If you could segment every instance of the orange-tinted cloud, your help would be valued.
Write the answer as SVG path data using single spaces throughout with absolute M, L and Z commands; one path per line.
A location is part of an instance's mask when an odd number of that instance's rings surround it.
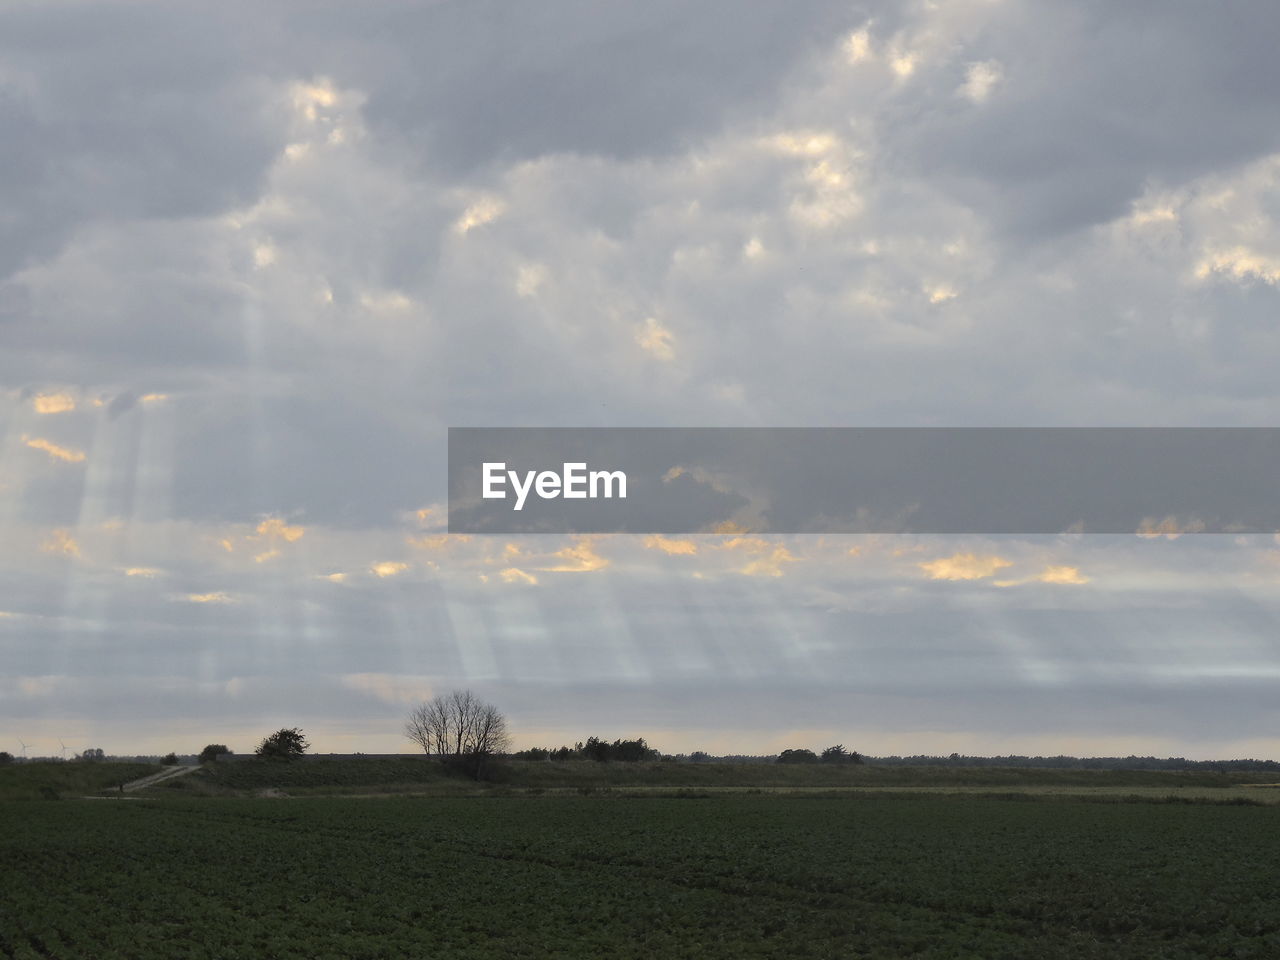
M 1089 582 L 1090 578 L 1081 574 L 1078 568 L 1065 565 L 1049 565 L 1035 578 L 1040 582 L 1055 584 L 1084 584 Z
M 696 555 L 698 551 L 697 543 L 688 539 L 673 539 L 658 535 L 648 536 L 644 541 L 644 546 L 649 549 L 660 551 L 669 555 Z
M 1163 537 L 1172 540 L 1186 533 L 1196 533 L 1204 531 L 1205 525 L 1202 521 L 1196 520 L 1181 521 L 1177 517 L 1170 515 L 1160 519 L 1150 517 L 1144 518 L 1136 532 L 1138 536 L 1149 539 Z
M 33 407 L 38 414 L 53 414 L 74 411 L 77 405 L 73 396 L 65 392 L 53 394 L 41 394 L 33 397 Z
M 42 545 L 42 551 L 49 553 L 61 554 L 69 556 L 80 556 L 79 545 L 66 529 L 55 529 L 51 534 L 49 539 Z
M 795 562 L 796 558 L 781 544 L 775 546 L 767 555 L 757 556 L 738 571 L 742 574 L 749 576 L 758 576 L 781 577 L 784 573 L 783 564 Z
M 301 526 L 291 526 L 286 524 L 283 518 L 276 516 L 269 516 L 260 523 L 256 529 L 257 534 L 270 540 L 280 539 L 288 543 L 295 542 L 305 535 L 306 529 Z
M 43 438 L 36 437 L 32 438 L 24 435 L 22 439 L 28 447 L 43 451 L 53 458 L 71 463 L 77 463 L 85 460 L 86 456 L 83 452 L 61 447 Z
M 588 539 L 584 539 L 551 555 L 560 562 L 556 565 L 541 568 L 550 572 L 589 572 L 601 569 L 609 565 L 610 561 L 595 552 L 592 542 Z
M 918 565 L 930 579 L 941 580 L 976 580 L 993 576 L 998 570 L 1011 566 L 1011 562 L 996 555 L 979 556 L 973 553 L 958 553 L 951 556 L 930 561 L 920 562 Z

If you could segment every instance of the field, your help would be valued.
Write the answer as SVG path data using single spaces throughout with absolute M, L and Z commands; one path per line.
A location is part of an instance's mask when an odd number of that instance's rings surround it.
M 16 763 L 0 768 L 0 800 L 28 800 L 83 796 L 113 789 L 123 783 L 141 778 L 162 769 L 159 765 L 139 763 L 60 763 L 34 762 L 22 764 Z
M 379 799 L 196 797 L 159 789 L 148 801 L 0 802 L 5 831 L 0 838 L 0 950 L 9 957 L 140 958 L 627 958 L 861 957 L 884 958 L 1260 958 L 1280 956 L 1280 811 L 1273 806 L 1190 803 L 1101 802 L 955 794 L 851 792 L 836 797 L 801 793 L 687 791 L 684 796 L 626 796 L 609 792 Z
M 492 768 L 490 782 L 479 792 L 542 790 L 662 790 L 666 788 L 713 790 L 805 790 L 887 788 L 980 790 L 1100 790 L 1182 793 L 1190 788 L 1209 793 L 1238 790 L 1240 784 L 1276 781 L 1276 774 L 971 767 L 789 765 L 766 763 L 612 763 L 572 762 L 556 763 L 507 761 Z M 171 785 L 173 790 L 226 795 L 267 789 L 280 790 L 292 796 L 354 793 L 416 793 L 453 795 L 478 792 L 475 785 L 446 776 L 437 763 L 422 757 L 332 758 L 317 755 L 290 764 L 247 758 L 207 765 L 201 772 Z M 1255 789 L 1251 793 L 1260 800 L 1280 801 L 1280 792 Z

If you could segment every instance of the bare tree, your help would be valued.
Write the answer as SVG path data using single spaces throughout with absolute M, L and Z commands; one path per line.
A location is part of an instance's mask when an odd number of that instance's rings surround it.
M 486 757 L 506 751 L 510 743 L 505 717 L 493 706 L 481 700 L 470 691 L 456 690 L 437 697 L 414 708 L 406 722 L 405 735 L 421 746 L 425 753 L 462 766 L 475 776 L 479 775 Z

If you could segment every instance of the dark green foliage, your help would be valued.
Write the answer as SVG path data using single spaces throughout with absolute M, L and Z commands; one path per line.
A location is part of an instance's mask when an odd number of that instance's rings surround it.
M 100 761 L 105 758 L 103 748 L 87 748 L 79 755 L 79 759 L 83 761 Z
M 178 758 L 176 754 L 171 752 L 160 759 L 161 764 L 167 766 L 173 766 L 178 764 Z
M 283 728 L 264 738 L 255 751 L 257 756 L 275 760 L 292 760 L 302 757 L 310 745 L 305 739 L 301 730 L 297 728 Z
M 377 789 L 419 788 L 429 785 L 450 787 L 446 771 L 439 760 L 423 756 L 401 757 L 333 758 L 321 756 L 305 756 L 295 763 L 283 764 L 253 757 L 212 764 L 189 777 L 178 778 L 177 782 L 192 781 L 210 786 L 215 792 L 244 791 L 278 788 L 290 793 L 350 791 L 361 792 Z
M 11 763 L 14 758 L 8 751 L 0 751 L 0 765 Z
M 579 752 L 585 759 L 600 762 L 637 762 L 658 759 L 658 751 L 649 747 L 643 738 L 632 740 L 616 740 L 611 743 L 591 736 L 587 741 L 579 746 Z
M 819 762 L 819 757 L 810 750 L 803 748 L 797 749 L 789 749 L 783 750 L 777 759 L 777 763 L 788 764 L 802 764 L 815 763 Z
M 837 744 L 823 750 L 820 758 L 823 763 L 852 764 L 860 764 L 864 762 L 862 756 L 856 751 L 847 751 L 843 744 Z
M 1184 788 L 1222 788 L 1246 782 L 1271 782 L 1278 779 L 1269 774 L 1229 774 L 1135 771 L 1051 770 L 959 767 L 883 767 L 875 764 L 679 763 L 653 762 L 625 763 L 587 763 L 577 759 L 561 760 L 554 757 L 544 761 L 504 760 L 489 772 L 489 780 L 517 788 L 635 787 L 642 788 L 690 787 L 796 789 L 867 787 L 1037 789 L 1141 788 L 1175 792 Z M 441 761 L 423 756 L 385 757 L 333 757 L 309 755 L 290 765 L 249 758 L 208 765 L 193 778 L 218 790 L 247 791 L 271 787 L 308 792 L 407 792 L 427 790 L 454 793 L 463 785 L 450 783 Z
M 0 954 L 26 958 L 314 957 L 585 958 L 837 958 L 945 960 L 1181 960 L 1280 956 L 1280 831 L 1274 808 L 1122 803 L 1012 802 L 988 798 L 895 795 L 834 799 L 715 795 L 689 789 L 668 799 L 618 799 L 609 794 L 500 799 L 380 800 L 187 800 L 0 806 L 0 822 L 22 824 L 21 830 L 0 831 Z
M 29 800 L 47 798 L 51 795 L 61 797 L 79 797 L 117 789 L 120 785 L 158 771 L 159 767 L 153 764 L 104 762 L 89 764 L 52 761 L 16 763 L 0 768 L 0 800 Z
M 549 760 L 560 762 L 571 760 L 585 760 L 599 762 L 621 762 L 634 763 L 660 760 L 661 756 L 659 751 L 649 746 L 643 738 L 632 740 L 617 739 L 611 743 L 594 736 L 571 747 L 565 746 L 555 749 L 533 748 L 511 754 L 511 759 L 528 761 Z
M 524 750 L 515 752 L 510 755 L 513 759 L 531 761 L 544 761 L 549 759 L 551 751 L 547 749 L 535 747 Z
M 200 753 L 198 758 L 200 763 L 216 762 L 222 756 L 227 756 L 232 755 L 232 751 L 226 746 L 221 744 L 209 744 L 204 747 Z

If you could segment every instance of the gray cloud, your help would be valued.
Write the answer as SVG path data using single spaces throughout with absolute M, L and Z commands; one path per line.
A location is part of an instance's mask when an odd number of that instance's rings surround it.
M 591 4 L 566 2 L 509 8 L 480 3 L 166 7 L 149 4 L 8 4 L 0 20 L 0 484 L 0 633 L 10 662 L 0 712 L 28 741 L 77 726 L 121 743 L 147 741 L 159 718 L 189 711 L 191 738 L 287 722 L 361 734 L 363 749 L 393 749 L 403 698 L 431 685 L 471 683 L 500 698 L 526 730 L 583 729 L 608 709 L 624 725 L 744 745 L 762 729 L 850 730 L 881 746 L 1064 741 L 1254 748 L 1273 717 L 1256 692 L 1273 667 L 1274 544 L 1264 539 L 1108 545 L 902 542 L 860 555 L 793 542 L 669 554 L 632 542 L 429 543 L 439 524 L 415 513 L 444 499 L 446 425 L 1273 425 L 1280 248 L 1271 12 L 1260 7 L 936 5 Z M 968 550 L 1007 557 L 1010 585 L 926 578 L 918 564 Z M 1082 583 L 1038 581 L 1050 564 L 1079 568 Z M 271 518 L 306 530 L 299 539 L 257 532 Z M 56 393 L 75 408 L 40 414 L 35 399 Z

